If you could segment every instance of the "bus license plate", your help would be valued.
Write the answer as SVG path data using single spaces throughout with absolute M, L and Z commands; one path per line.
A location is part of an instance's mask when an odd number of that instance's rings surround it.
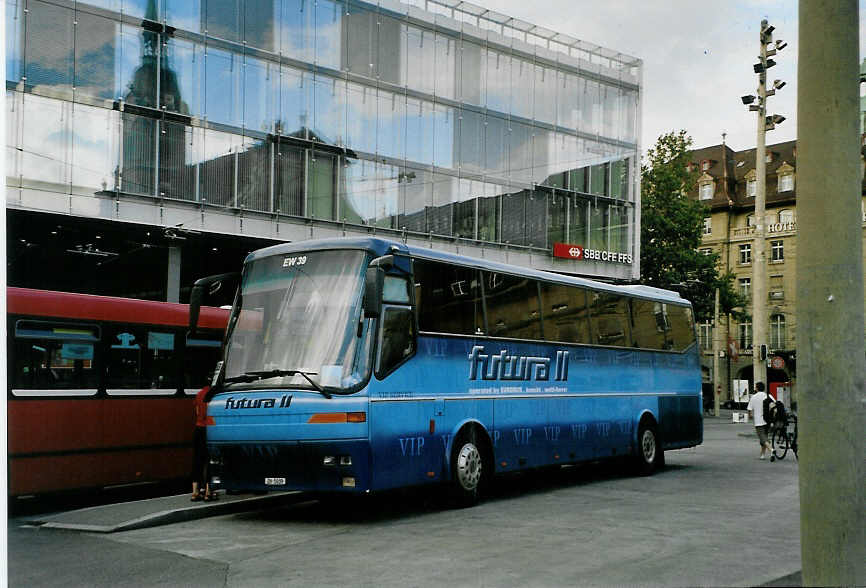
M 265 480 L 265 485 L 269 485 L 273 486 L 278 485 L 286 485 L 286 479 L 281 477 L 266 477 Z

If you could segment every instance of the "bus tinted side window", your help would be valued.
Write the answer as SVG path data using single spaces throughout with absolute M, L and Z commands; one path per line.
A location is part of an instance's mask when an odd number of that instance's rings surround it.
M 629 329 L 629 323 L 628 298 L 614 294 L 594 291 L 591 295 L 591 318 L 592 332 L 594 339 L 593 343 L 600 345 L 621 346 L 631 346 L 631 339 Z
M 545 340 L 589 344 L 590 342 L 589 320 L 586 301 L 586 290 L 579 288 L 555 284 L 541 283 L 541 297 L 544 321 Z
M 662 312 L 660 304 L 652 301 L 635 298 L 632 302 L 633 324 L 633 334 L 635 345 L 645 349 L 667 349 L 666 338 L 667 330 L 664 323 L 664 317 L 657 318 L 657 311 Z
M 109 394 L 173 394 L 177 388 L 177 371 L 175 333 L 164 328 L 150 328 L 133 325 L 116 325 L 107 336 L 108 380 L 106 388 Z
M 673 305 L 667 304 L 666 306 L 670 329 L 669 334 L 673 349 L 682 351 L 695 342 L 695 332 L 691 308 L 686 306 Z
M 13 395 L 95 394 L 99 384 L 99 374 L 95 353 L 100 334 L 99 328 L 92 325 L 55 324 L 46 322 L 21 320 L 16 323 L 14 345 L 14 364 L 11 375 Z
M 489 332 L 490 336 L 537 340 L 541 339 L 541 326 L 537 282 L 509 275 L 486 272 L 481 272 L 484 280 Z
M 462 334 L 467 335 L 484 333 L 483 312 L 479 272 L 473 269 L 441 263 L 421 260 L 415 260 L 414 264 L 416 303 L 418 308 L 419 330 L 432 332 Z

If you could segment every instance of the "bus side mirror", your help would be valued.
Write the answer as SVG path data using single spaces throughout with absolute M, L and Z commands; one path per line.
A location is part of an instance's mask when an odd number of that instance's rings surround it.
M 367 268 L 365 276 L 365 288 L 363 302 L 364 318 L 378 318 L 381 313 L 381 309 L 382 293 L 384 285 L 385 269 L 379 265 L 372 264 Z
M 225 282 L 230 282 L 238 280 L 241 275 L 237 272 L 232 272 L 207 277 L 197 280 L 194 284 L 190 295 L 189 310 L 189 328 L 190 334 L 195 334 L 200 313 L 200 307 L 207 297 L 215 294 L 223 289 Z

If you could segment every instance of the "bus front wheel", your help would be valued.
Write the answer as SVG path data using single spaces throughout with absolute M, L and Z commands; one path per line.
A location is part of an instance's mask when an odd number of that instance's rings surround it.
M 471 428 L 460 433 L 453 444 L 451 459 L 451 493 L 453 501 L 457 507 L 466 507 L 475 505 L 479 500 L 482 489 L 491 473 L 491 464 L 485 458 L 484 449 L 474 428 Z
M 664 459 L 662 447 L 658 434 L 658 430 L 654 422 L 649 419 L 643 419 L 638 427 L 637 449 L 635 457 L 638 471 L 641 475 L 651 475 L 664 464 Z

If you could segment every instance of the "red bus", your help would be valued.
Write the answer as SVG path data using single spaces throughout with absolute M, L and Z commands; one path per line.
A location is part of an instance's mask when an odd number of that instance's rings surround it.
M 193 402 L 196 393 L 207 383 L 219 356 L 229 311 L 215 308 L 202 308 L 200 329 L 191 337 L 188 333 L 188 305 L 18 288 L 7 288 L 8 416 L 8 493 L 16 497 L 85 488 L 100 488 L 181 479 L 190 476 L 192 462 Z

